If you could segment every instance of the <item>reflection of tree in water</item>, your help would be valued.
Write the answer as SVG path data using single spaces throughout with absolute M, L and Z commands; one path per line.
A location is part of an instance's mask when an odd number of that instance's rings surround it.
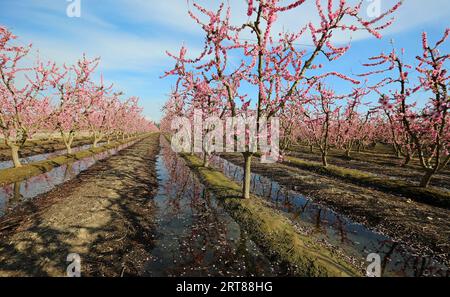
M 16 204 L 20 203 L 20 202 L 22 199 L 21 191 L 20 190 L 21 186 L 21 182 L 15 182 L 14 185 L 14 194 L 11 200 L 10 201 L 13 205 Z
M 15 183 L 9 186 L 4 188 L 5 190 L 6 197 L 5 210 L 11 209 L 18 205 L 22 201 L 23 197 L 21 193 L 21 182 L 15 182 Z
M 281 188 L 283 189 L 282 191 L 284 199 L 283 200 L 283 207 L 287 213 L 293 213 L 294 212 L 296 208 L 294 203 L 290 196 L 290 191 L 286 188 Z
M 388 241 L 384 240 L 382 244 L 388 246 L 388 250 L 384 255 L 382 258 L 381 265 L 381 272 L 383 276 L 385 272 L 388 264 L 391 262 L 391 258 L 398 244 L 396 242 Z M 406 267 L 405 267 L 400 271 L 405 272 L 406 271 Z
M 75 174 L 73 170 L 73 163 L 71 162 L 67 164 L 66 163 L 64 174 L 64 180 L 68 180 L 74 177 Z
M 73 162 L 68 163 L 54 168 L 50 171 L 36 176 L 31 177 L 26 180 L 14 183 L 0 188 L 0 198 L 5 200 L 4 210 L 2 210 L 2 216 L 20 204 L 37 196 L 46 193 L 52 189 L 57 185 L 67 181 L 77 176 L 82 171 L 88 168 L 94 164 L 96 160 L 104 159 L 120 150 L 130 146 L 128 145 L 123 145 L 117 149 L 113 149 Z M 55 153 L 32 156 L 28 159 L 34 161 L 42 159 L 42 160 L 61 153 L 56 152 Z M 79 149 L 75 149 L 75 151 L 79 151 L 86 147 L 79 147 Z
M 388 275 L 405 275 L 414 276 L 435 275 L 448 276 L 448 270 L 444 267 L 438 265 L 429 257 L 421 257 L 392 240 L 385 240 L 384 236 L 373 233 L 370 230 L 366 231 L 360 230 L 351 224 L 351 222 L 340 215 L 335 213 L 331 210 L 320 206 L 319 204 L 311 203 L 309 199 L 300 199 L 298 193 L 286 190 L 286 187 L 281 187 L 270 179 L 262 176 L 254 174 L 251 180 L 252 184 L 251 186 L 252 192 L 257 194 L 273 202 L 275 208 L 291 214 L 293 219 L 300 222 L 304 221 L 314 226 L 314 233 L 320 235 L 339 246 L 352 250 L 352 253 L 356 251 L 362 262 L 365 261 L 365 256 L 373 250 L 381 256 L 382 273 Z M 242 168 L 239 167 L 223 159 L 216 157 L 213 161 L 214 166 L 238 182 L 242 175 Z M 354 235 L 360 241 L 365 242 L 367 246 L 362 245 L 353 238 Z
M 369 253 L 375 253 L 381 256 L 381 270 L 382 276 L 409 276 L 413 277 L 434 276 L 449 276 L 448 269 L 438 264 L 431 257 L 414 254 L 404 248 L 400 243 L 387 239 L 378 239 L 376 242 L 376 249 L 363 247 Z
M 345 244 L 354 245 L 354 243 L 348 236 L 348 231 L 349 229 L 347 225 L 349 224 L 341 217 L 342 216 L 337 215 L 333 218 L 335 218 L 335 222 L 334 222 L 333 226 L 339 236 L 341 245 L 342 244 Z
M 174 252 L 174 263 L 164 271 L 169 275 L 215 275 L 219 276 L 240 275 L 263 275 L 271 270 L 270 263 L 262 261 L 264 256 L 254 254 L 254 250 L 249 250 L 247 237 L 241 231 L 238 225 L 225 212 L 214 198 L 195 177 L 181 158 L 179 158 L 173 153 L 168 145 L 162 145 L 162 157 L 168 173 L 164 187 L 168 193 L 166 206 L 170 208 L 164 212 L 171 216 L 177 216 L 185 218 L 181 227 L 185 231 L 179 234 L 173 244 L 176 248 Z
M 293 219 L 296 220 L 300 220 L 302 216 L 305 212 L 307 208 L 310 203 L 310 200 L 307 200 L 303 205 L 299 205 L 295 211 L 294 211 L 293 215 Z
M 21 201 L 22 197 L 20 190 L 21 186 L 21 182 L 15 182 L 15 183 L 5 186 L 1 189 L 0 194 L 2 194 L 0 197 L 4 196 L 5 202 L 5 210 L 12 208 L 13 206 L 17 204 Z
M 189 204 L 193 219 L 189 230 L 184 237 L 180 238 L 181 254 L 184 259 L 190 259 L 187 266 L 192 270 L 204 271 L 204 272 L 224 275 L 225 273 L 220 270 L 225 269 L 230 269 L 222 261 L 233 256 L 233 250 L 228 241 L 228 230 L 225 224 L 219 218 L 215 210 L 211 208 L 210 196 L 204 189 L 200 195 L 197 191 L 193 191 Z

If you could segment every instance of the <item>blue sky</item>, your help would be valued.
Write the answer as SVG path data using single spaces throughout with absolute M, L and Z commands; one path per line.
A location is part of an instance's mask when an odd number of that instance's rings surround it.
M 140 96 L 145 116 L 157 121 L 161 118 L 161 110 L 173 83 L 174 79 L 159 79 L 163 72 L 173 66 L 173 61 L 164 54 L 166 50 L 176 52 L 183 43 L 191 49 L 193 54 L 198 53 L 202 45 L 202 35 L 198 27 L 187 15 L 188 4 L 186 0 L 81 0 L 81 18 L 69 18 L 66 14 L 66 9 L 70 2 L 63 0 L 0 0 L 0 24 L 8 27 L 21 38 L 17 41 L 23 44 L 33 43 L 33 55 L 38 49 L 43 59 L 52 59 L 59 63 L 74 63 L 84 52 L 90 57 L 101 56 L 102 60 L 99 70 L 107 81 L 113 83 L 116 89 L 122 90 L 129 96 Z M 420 53 L 422 31 L 428 31 L 432 41 L 441 37 L 446 27 L 450 27 L 450 0 L 405 0 L 405 4 L 396 15 L 397 19 L 393 26 L 386 30 L 382 40 L 377 40 L 366 34 L 357 33 L 351 37 L 351 49 L 344 57 L 330 65 L 332 69 L 349 74 L 362 72 L 361 63 L 366 61 L 367 57 L 373 56 L 383 51 L 390 51 L 392 39 L 396 46 L 406 48 L 406 61 L 415 64 L 414 57 Z M 281 17 L 279 26 L 275 31 L 297 29 L 309 19 L 317 20 L 317 13 L 313 8 L 314 0 L 308 0 L 302 8 Z M 234 21 L 245 20 L 245 0 L 227 0 L 232 4 Z M 336 34 L 335 41 L 339 43 L 346 43 L 350 41 L 348 34 Z M 344 92 L 348 86 L 332 80 L 335 90 Z M 382 8 L 391 7 L 395 1 L 390 0 L 381 0 Z M 198 1 L 212 7 L 220 1 Z M 449 47 L 447 42 L 444 49 L 448 52 Z

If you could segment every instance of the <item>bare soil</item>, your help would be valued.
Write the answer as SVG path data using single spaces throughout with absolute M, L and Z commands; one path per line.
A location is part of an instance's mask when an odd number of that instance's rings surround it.
M 417 184 L 419 184 L 424 172 L 418 163 L 418 160 L 412 160 L 410 164 L 403 166 L 404 160 L 397 158 L 393 155 L 379 154 L 371 152 L 352 152 L 350 158 L 345 157 L 344 153 L 332 150 L 328 158 L 329 163 L 338 166 L 345 168 L 355 169 L 391 178 L 395 178 L 408 181 Z M 317 148 L 312 154 L 307 147 L 296 146 L 294 151 L 290 151 L 288 155 L 310 161 L 321 162 L 321 158 Z M 434 175 L 430 183 L 431 186 L 438 187 L 445 190 L 450 191 L 450 173 L 449 169 L 445 169 L 438 174 Z
M 108 159 L 98 163 L 72 180 L 20 207 L 0 220 L 0 276 L 66 276 L 66 258 L 69 253 L 78 253 L 81 257 L 81 275 L 86 276 L 109 276 L 136 275 L 140 273 L 153 245 L 154 215 L 155 208 L 152 199 L 158 188 L 155 166 L 157 155 L 159 151 L 159 134 L 154 134 Z
M 282 185 L 294 190 L 347 216 L 355 221 L 390 237 L 411 247 L 418 253 L 425 256 L 433 256 L 440 259 L 448 266 L 450 255 L 450 245 L 449 241 L 450 235 L 450 214 L 448 210 L 419 203 L 397 196 L 329 177 L 323 176 L 310 171 L 300 169 L 281 164 L 262 164 L 259 159 L 253 157 L 252 172 L 268 177 Z M 239 166 L 243 166 L 243 157 L 239 154 L 222 154 L 221 156 Z

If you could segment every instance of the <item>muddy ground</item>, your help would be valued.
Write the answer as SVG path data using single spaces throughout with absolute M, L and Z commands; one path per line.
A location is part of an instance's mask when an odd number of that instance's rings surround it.
M 410 164 L 403 166 L 404 160 L 393 155 L 380 154 L 368 152 L 352 152 L 350 158 L 344 156 L 344 154 L 333 149 L 328 157 L 328 160 L 330 164 L 346 168 L 355 169 L 376 174 L 380 176 L 386 176 L 386 178 L 395 178 L 408 181 L 417 184 L 419 184 L 424 172 L 418 163 L 418 160 L 412 160 Z M 289 151 L 289 155 L 309 161 L 321 162 L 321 156 L 316 148 L 312 154 L 307 147 L 297 146 L 294 151 Z M 431 186 L 439 187 L 444 190 L 450 191 L 450 169 L 447 168 L 439 173 L 434 175 L 430 183 Z
M 22 206 L 0 220 L 0 276 L 66 276 L 66 258 L 69 253 L 78 253 L 81 257 L 81 272 L 83 276 L 105 276 L 136 275 L 140 273 L 153 245 L 153 214 L 155 210 L 152 198 L 158 188 L 155 167 L 156 157 L 159 151 L 159 135 L 154 134 L 106 160 L 98 163 L 72 180 Z
M 312 172 L 280 164 L 262 164 L 259 159 L 253 157 L 252 172 L 266 176 L 286 187 L 294 190 L 311 198 L 315 201 L 323 204 L 378 232 L 386 235 L 413 248 L 419 254 L 425 256 L 435 256 L 448 265 L 450 256 L 450 226 L 449 222 L 450 214 L 448 210 L 419 203 L 397 196 L 392 195 L 366 187 L 359 186 L 333 178 L 319 175 Z M 239 154 L 223 154 L 220 156 L 237 165 L 242 166 L 244 158 Z

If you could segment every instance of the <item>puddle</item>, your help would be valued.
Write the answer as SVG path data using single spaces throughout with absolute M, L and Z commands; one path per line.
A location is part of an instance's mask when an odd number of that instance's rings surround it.
M 267 276 L 286 275 L 276 264 L 272 264 L 261 252 L 245 231 L 230 217 L 215 198 L 197 179 L 185 164 L 183 160 L 175 155 L 165 139 L 161 139 L 162 143 L 162 149 L 157 161 L 157 171 L 159 182 L 159 189 L 154 201 L 156 208 L 156 231 L 155 246 L 145 267 L 144 275 L 153 276 Z
M 97 161 L 105 159 L 130 146 L 136 142 L 131 142 L 106 151 L 84 159 L 57 167 L 46 173 L 32 177 L 26 180 L 5 186 L 0 188 L 0 217 L 15 208 L 16 206 L 37 196 L 45 193 L 51 190 L 56 186 L 65 182 L 73 178 L 96 163 Z
M 429 257 L 421 257 L 388 237 L 370 230 L 364 226 L 354 222 L 348 218 L 337 213 L 330 209 L 312 201 L 299 193 L 284 187 L 266 177 L 252 173 L 251 182 L 251 192 L 271 201 L 275 207 L 285 213 L 296 222 L 312 231 L 312 235 L 342 249 L 345 253 L 366 264 L 366 257 L 371 253 L 378 253 L 381 258 L 382 276 L 448 276 L 448 268 Z M 228 177 L 242 183 L 243 169 L 222 158 L 216 156 L 211 159 L 211 164 L 220 169 Z

